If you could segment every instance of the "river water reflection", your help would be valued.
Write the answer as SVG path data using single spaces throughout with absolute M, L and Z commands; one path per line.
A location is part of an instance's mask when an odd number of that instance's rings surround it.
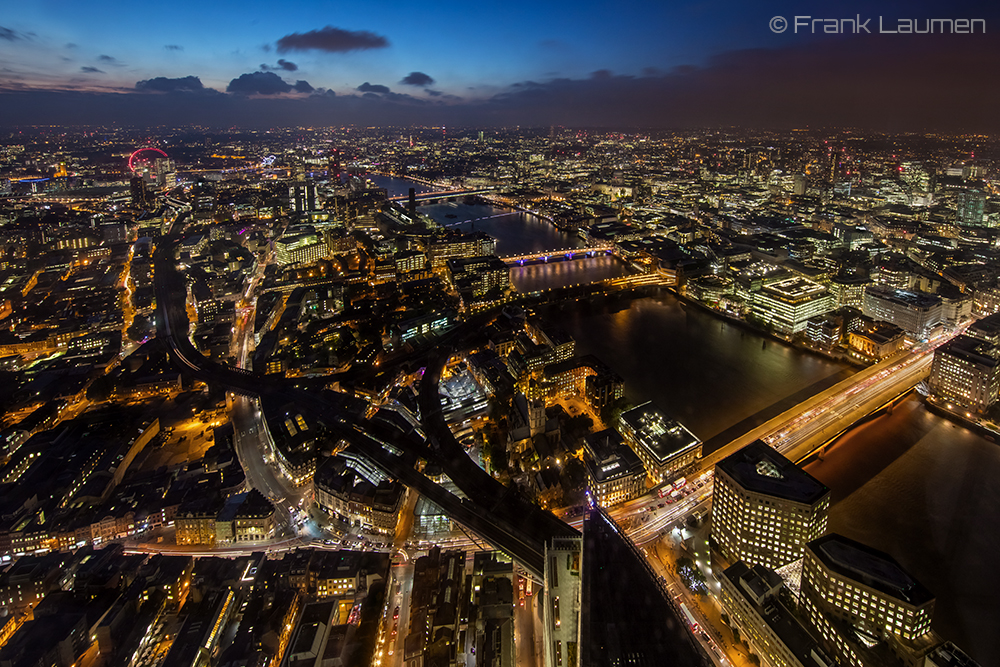
M 932 627 L 947 639 L 953 640 L 982 665 L 1000 665 L 1000 570 L 996 565 L 1000 542 L 1000 446 L 926 409 L 920 398 L 911 398 L 895 408 L 892 414 L 878 417 L 843 436 L 820 461 L 810 462 L 805 469 L 831 488 L 834 504 L 831 510 L 830 529 L 891 554 L 937 597 Z

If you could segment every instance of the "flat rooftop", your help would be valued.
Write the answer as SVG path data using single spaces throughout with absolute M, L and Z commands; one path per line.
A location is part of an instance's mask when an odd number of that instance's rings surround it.
M 700 445 L 701 441 L 681 423 L 667 416 L 650 402 L 648 402 L 622 413 L 620 419 L 635 435 L 643 447 L 648 450 L 657 461 L 662 462 L 687 449 Z
M 801 469 L 788 459 L 762 441 L 757 440 L 719 462 L 715 468 L 724 472 L 738 484 L 746 490 L 794 502 L 811 505 L 815 504 L 830 492 L 829 488 Z
M 830 569 L 847 578 L 857 581 L 899 600 L 918 606 L 935 600 L 933 594 L 902 568 L 896 560 L 888 554 L 835 533 L 830 533 L 807 544 L 807 548 L 814 554 Z
M 768 284 L 761 289 L 783 300 L 790 301 L 797 301 L 813 299 L 826 293 L 827 287 L 803 277 L 796 276 Z

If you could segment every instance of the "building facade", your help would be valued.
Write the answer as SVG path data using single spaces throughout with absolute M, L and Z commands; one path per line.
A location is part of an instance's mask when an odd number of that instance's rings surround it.
M 620 418 L 620 426 L 623 437 L 645 466 L 648 477 L 653 484 L 658 484 L 669 479 L 680 471 L 700 458 L 702 450 L 702 442 L 681 423 L 668 417 L 651 403 L 651 401 L 623 413 Z
M 711 537 L 714 547 L 727 559 L 777 569 L 802 557 L 804 545 L 826 532 L 831 490 L 759 439 L 719 462 L 715 468 Z

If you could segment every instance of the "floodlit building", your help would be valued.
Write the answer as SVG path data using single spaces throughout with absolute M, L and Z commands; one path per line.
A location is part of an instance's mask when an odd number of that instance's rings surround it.
M 932 594 L 901 567 L 890 555 L 832 532 L 806 545 L 802 574 L 800 599 L 804 613 L 842 660 L 857 667 L 864 667 L 863 652 L 883 640 L 889 640 L 895 651 L 902 645 L 898 639 L 911 643 L 929 634 L 935 599 Z
M 326 256 L 328 252 L 328 246 L 317 233 L 306 233 L 283 237 L 274 242 L 277 264 L 284 266 L 297 263 L 307 264 L 318 260 Z
M 826 530 L 830 500 L 830 489 L 762 441 L 757 440 L 716 464 L 712 517 L 712 543 L 726 559 L 733 561 L 742 560 L 751 565 L 759 564 L 776 569 L 801 558 L 805 544 L 823 534 Z
M 942 301 L 940 297 L 915 291 L 897 289 L 887 285 L 875 284 L 866 287 L 863 305 L 863 311 L 866 316 L 897 325 L 909 335 L 918 339 L 928 339 L 943 320 Z
M 606 507 L 635 498 L 645 491 L 645 470 L 641 460 L 624 442 L 620 434 L 613 429 L 607 429 L 599 432 L 589 434 L 584 438 L 585 460 L 589 489 L 592 496 L 601 506 Z
M 805 330 L 809 319 L 823 315 L 836 307 L 836 303 L 825 286 L 805 278 L 797 276 L 764 285 L 759 291 L 752 294 L 751 309 L 752 314 L 764 322 L 773 326 L 776 332 L 786 334 L 795 334 Z
M 702 442 L 681 423 L 668 417 L 651 403 L 651 401 L 623 413 L 620 418 L 620 425 L 624 439 L 635 452 L 644 465 L 648 476 L 655 485 L 662 482 L 699 458 L 702 451 Z
M 964 409 L 983 413 L 997 400 L 1000 389 L 1000 351 L 990 342 L 964 335 L 952 340 L 935 350 L 930 376 L 928 382 L 935 397 Z

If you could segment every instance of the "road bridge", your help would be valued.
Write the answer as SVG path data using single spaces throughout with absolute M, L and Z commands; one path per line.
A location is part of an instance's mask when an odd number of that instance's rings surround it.
M 537 263 L 544 263 L 587 258 L 613 254 L 613 248 L 609 246 L 594 246 L 596 247 L 555 249 L 531 253 L 501 257 L 500 259 L 509 266 L 514 266 Z

